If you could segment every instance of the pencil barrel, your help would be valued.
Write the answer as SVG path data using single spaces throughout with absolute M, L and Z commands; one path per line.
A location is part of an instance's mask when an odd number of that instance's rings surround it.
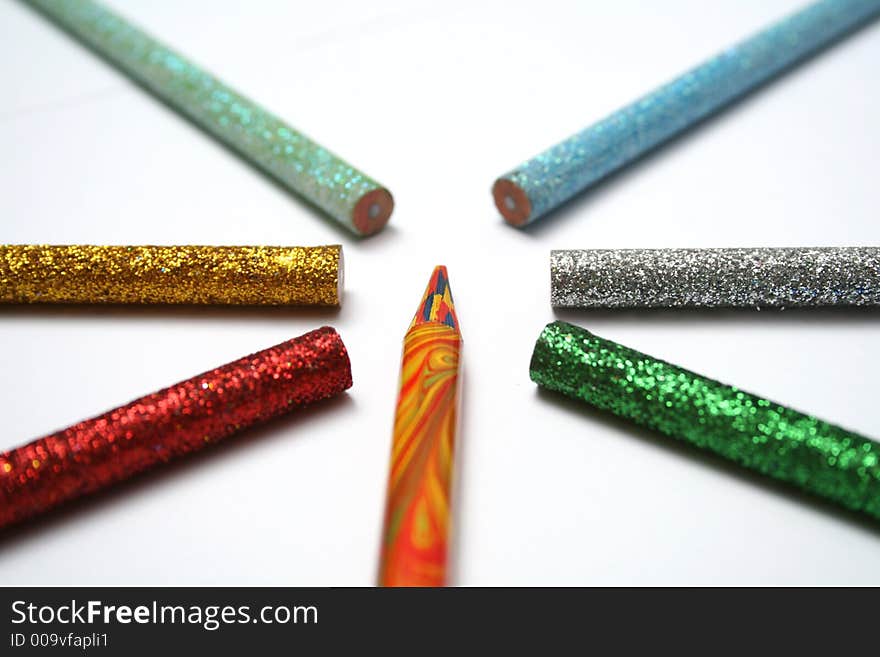
M 787 483 L 853 510 L 880 518 L 880 444 L 855 433 L 764 398 L 727 385 L 599 337 L 579 327 L 563 322 L 553 322 L 544 329 L 536 344 L 530 366 L 530 378 L 540 386 L 587 403 L 625 419 L 713 453 L 753 471 Z
M 365 235 L 378 231 L 386 224 L 393 208 L 393 201 L 389 192 L 377 182 L 282 120 L 99 3 L 88 0 L 24 0 L 180 113 L 184 115 L 248 161 L 279 181 L 283 186 L 306 199 L 352 232 Z
M 457 422 L 459 387 L 460 336 L 454 328 L 440 323 L 426 323 L 411 328 L 405 338 L 395 419 L 379 578 L 380 586 L 446 586 L 450 528 L 450 503 Z
M 554 250 L 550 256 L 552 306 L 562 308 L 744 308 L 833 307 L 880 306 L 880 247 L 824 247 L 817 248 L 650 249 L 588 250 Z
M 663 86 L 525 162 L 499 179 L 495 186 L 496 205 L 507 220 L 518 225 L 527 224 L 541 217 L 607 176 L 667 141 L 860 26 L 880 15 L 880 0 L 822 0 L 806 7 L 718 54 Z
M 75 498 L 95 492 L 161 464 L 202 449 L 244 428 L 338 394 L 352 385 L 348 352 L 334 328 L 324 327 L 268 349 L 250 355 L 34 441 L 16 449 L 0 453 L 0 528 L 39 514 Z
M 310 247 L 203 246 L 0 245 L 0 303 L 61 303 L 299 305 L 335 306 L 340 304 L 344 274 L 342 247 L 338 245 Z

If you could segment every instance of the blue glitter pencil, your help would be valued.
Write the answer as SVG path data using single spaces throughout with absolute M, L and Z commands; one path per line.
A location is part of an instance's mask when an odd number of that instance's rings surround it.
M 540 218 L 613 172 L 623 167 L 811 55 L 880 15 L 880 0 L 822 0 L 806 7 L 719 54 L 656 90 L 534 157 L 497 180 L 493 187 L 494 202 L 507 222 L 522 227 Z

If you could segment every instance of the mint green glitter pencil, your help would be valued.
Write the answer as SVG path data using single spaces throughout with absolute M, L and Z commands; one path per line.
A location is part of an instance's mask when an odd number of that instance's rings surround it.
M 558 321 L 547 325 L 536 343 L 530 366 L 530 378 L 540 386 L 588 403 L 613 414 L 714 453 L 751 470 L 788 483 L 846 507 L 880 519 L 880 445 L 866 437 L 639 352 L 597 336 L 577 326 Z
M 348 229 L 361 236 L 378 232 L 387 222 L 393 210 L 393 200 L 389 191 L 372 179 L 266 110 L 100 4 L 87 0 L 23 0 L 59 25 L 144 87 L 262 170 L 278 180 L 285 187 L 306 199 Z

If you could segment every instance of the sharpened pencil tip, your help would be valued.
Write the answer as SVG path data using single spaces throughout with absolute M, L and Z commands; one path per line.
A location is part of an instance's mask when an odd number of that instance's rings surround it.
M 437 323 L 444 324 L 458 331 L 459 327 L 452 294 L 449 284 L 448 272 L 445 266 L 440 265 L 435 268 L 412 322 L 409 328 L 426 323 Z

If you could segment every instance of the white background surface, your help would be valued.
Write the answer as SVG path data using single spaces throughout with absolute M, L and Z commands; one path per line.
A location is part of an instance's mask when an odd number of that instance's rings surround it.
M 370 585 L 375 578 L 401 341 L 434 264 L 447 264 L 466 343 L 466 372 L 460 440 L 455 582 L 463 585 L 618 584 L 880 584 L 880 531 L 658 437 L 536 391 L 526 372 L 534 340 L 550 320 L 548 257 L 550 248 L 878 245 L 880 25 L 870 26 L 526 232 L 504 225 L 488 194 L 495 176 L 799 5 L 793 0 L 627 2 L 358 2 L 112 1 L 125 15 L 390 187 L 398 205 L 387 230 L 358 242 L 315 214 L 30 10 L 7 0 L 0 7 L 0 243 L 344 244 L 348 266 L 342 311 L 0 308 L 0 448 L 10 448 L 325 323 L 337 327 L 351 352 L 355 385 L 346 397 L 232 439 L 228 444 L 0 537 L 0 583 Z M 880 436 L 877 406 L 878 316 L 870 312 L 565 313 L 562 317 L 619 342 L 873 436 Z

